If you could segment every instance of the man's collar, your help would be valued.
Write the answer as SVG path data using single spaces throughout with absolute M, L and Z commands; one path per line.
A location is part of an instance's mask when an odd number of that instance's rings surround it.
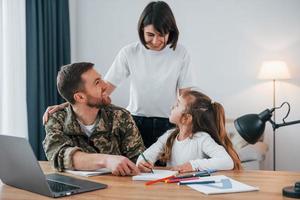
M 111 118 L 111 122 L 108 116 L 107 111 L 104 106 L 103 108 L 102 106 L 102 109 L 101 107 L 98 113 L 96 129 L 97 132 L 105 132 L 109 131 L 111 126 L 113 118 L 112 120 Z
M 85 135 L 81 129 L 71 105 L 69 105 L 69 106 L 65 108 L 67 113 L 67 114 L 64 125 L 64 133 L 68 134 L 69 135 Z M 99 109 L 99 110 L 96 121 L 96 131 L 99 132 L 105 132 L 109 130 L 109 124 L 113 122 L 109 122 L 108 116 L 105 108 L 103 107 Z
M 66 118 L 64 124 L 64 133 L 68 135 L 85 135 L 82 131 L 80 126 L 76 119 L 76 116 L 73 110 L 71 105 L 69 104 L 65 109 L 67 113 Z

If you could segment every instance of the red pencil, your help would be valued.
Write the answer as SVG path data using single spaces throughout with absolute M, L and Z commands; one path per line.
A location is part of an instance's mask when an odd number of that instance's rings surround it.
M 149 185 L 160 182 L 164 182 L 166 180 L 173 178 L 175 178 L 175 175 L 171 175 L 173 176 L 170 176 L 163 178 L 150 181 L 146 182 L 145 185 Z

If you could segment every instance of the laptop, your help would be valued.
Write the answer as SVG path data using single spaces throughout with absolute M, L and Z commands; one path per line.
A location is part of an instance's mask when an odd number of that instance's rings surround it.
M 59 197 L 71 195 L 79 193 L 102 189 L 106 188 L 107 185 L 90 181 L 75 178 L 68 176 L 61 175 L 56 173 L 52 174 L 44 175 L 28 141 L 24 138 L 14 137 L 12 136 L 0 135 L 0 178 L 2 182 L 8 185 L 43 195 L 51 197 Z

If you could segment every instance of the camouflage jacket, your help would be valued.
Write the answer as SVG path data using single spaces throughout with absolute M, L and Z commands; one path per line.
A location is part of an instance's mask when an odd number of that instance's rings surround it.
M 96 127 L 89 138 L 82 130 L 70 105 L 62 110 L 52 114 L 45 126 L 46 136 L 43 142 L 43 145 L 46 155 L 52 166 L 61 171 L 65 169 L 73 169 L 72 156 L 76 151 L 82 151 L 88 153 L 96 153 L 116 155 L 122 155 L 128 158 L 135 163 L 139 154 L 139 152 L 144 150 L 144 145 L 140 134 L 130 113 L 125 109 L 111 105 L 100 108 L 96 122 Z

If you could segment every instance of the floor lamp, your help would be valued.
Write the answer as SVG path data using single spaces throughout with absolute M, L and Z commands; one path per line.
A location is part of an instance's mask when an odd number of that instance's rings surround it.
M 258 77 L 259 79 L 263 79 L 272 80 L 273 84 L 273 108 L 277 107 L 276 106 L 276 81 L 278 80 L 291 79 L 290 74 L 286 63 L 282 61 L 265 61 L 264 63 L 263 61 Z M 275 129 L 273 129 L 273 169 L 275 172 L 276 168 L 276 144 Z M 273 118 L 273 120 L 276 124 L 276 118 L 275 111 L 274 109 Z

